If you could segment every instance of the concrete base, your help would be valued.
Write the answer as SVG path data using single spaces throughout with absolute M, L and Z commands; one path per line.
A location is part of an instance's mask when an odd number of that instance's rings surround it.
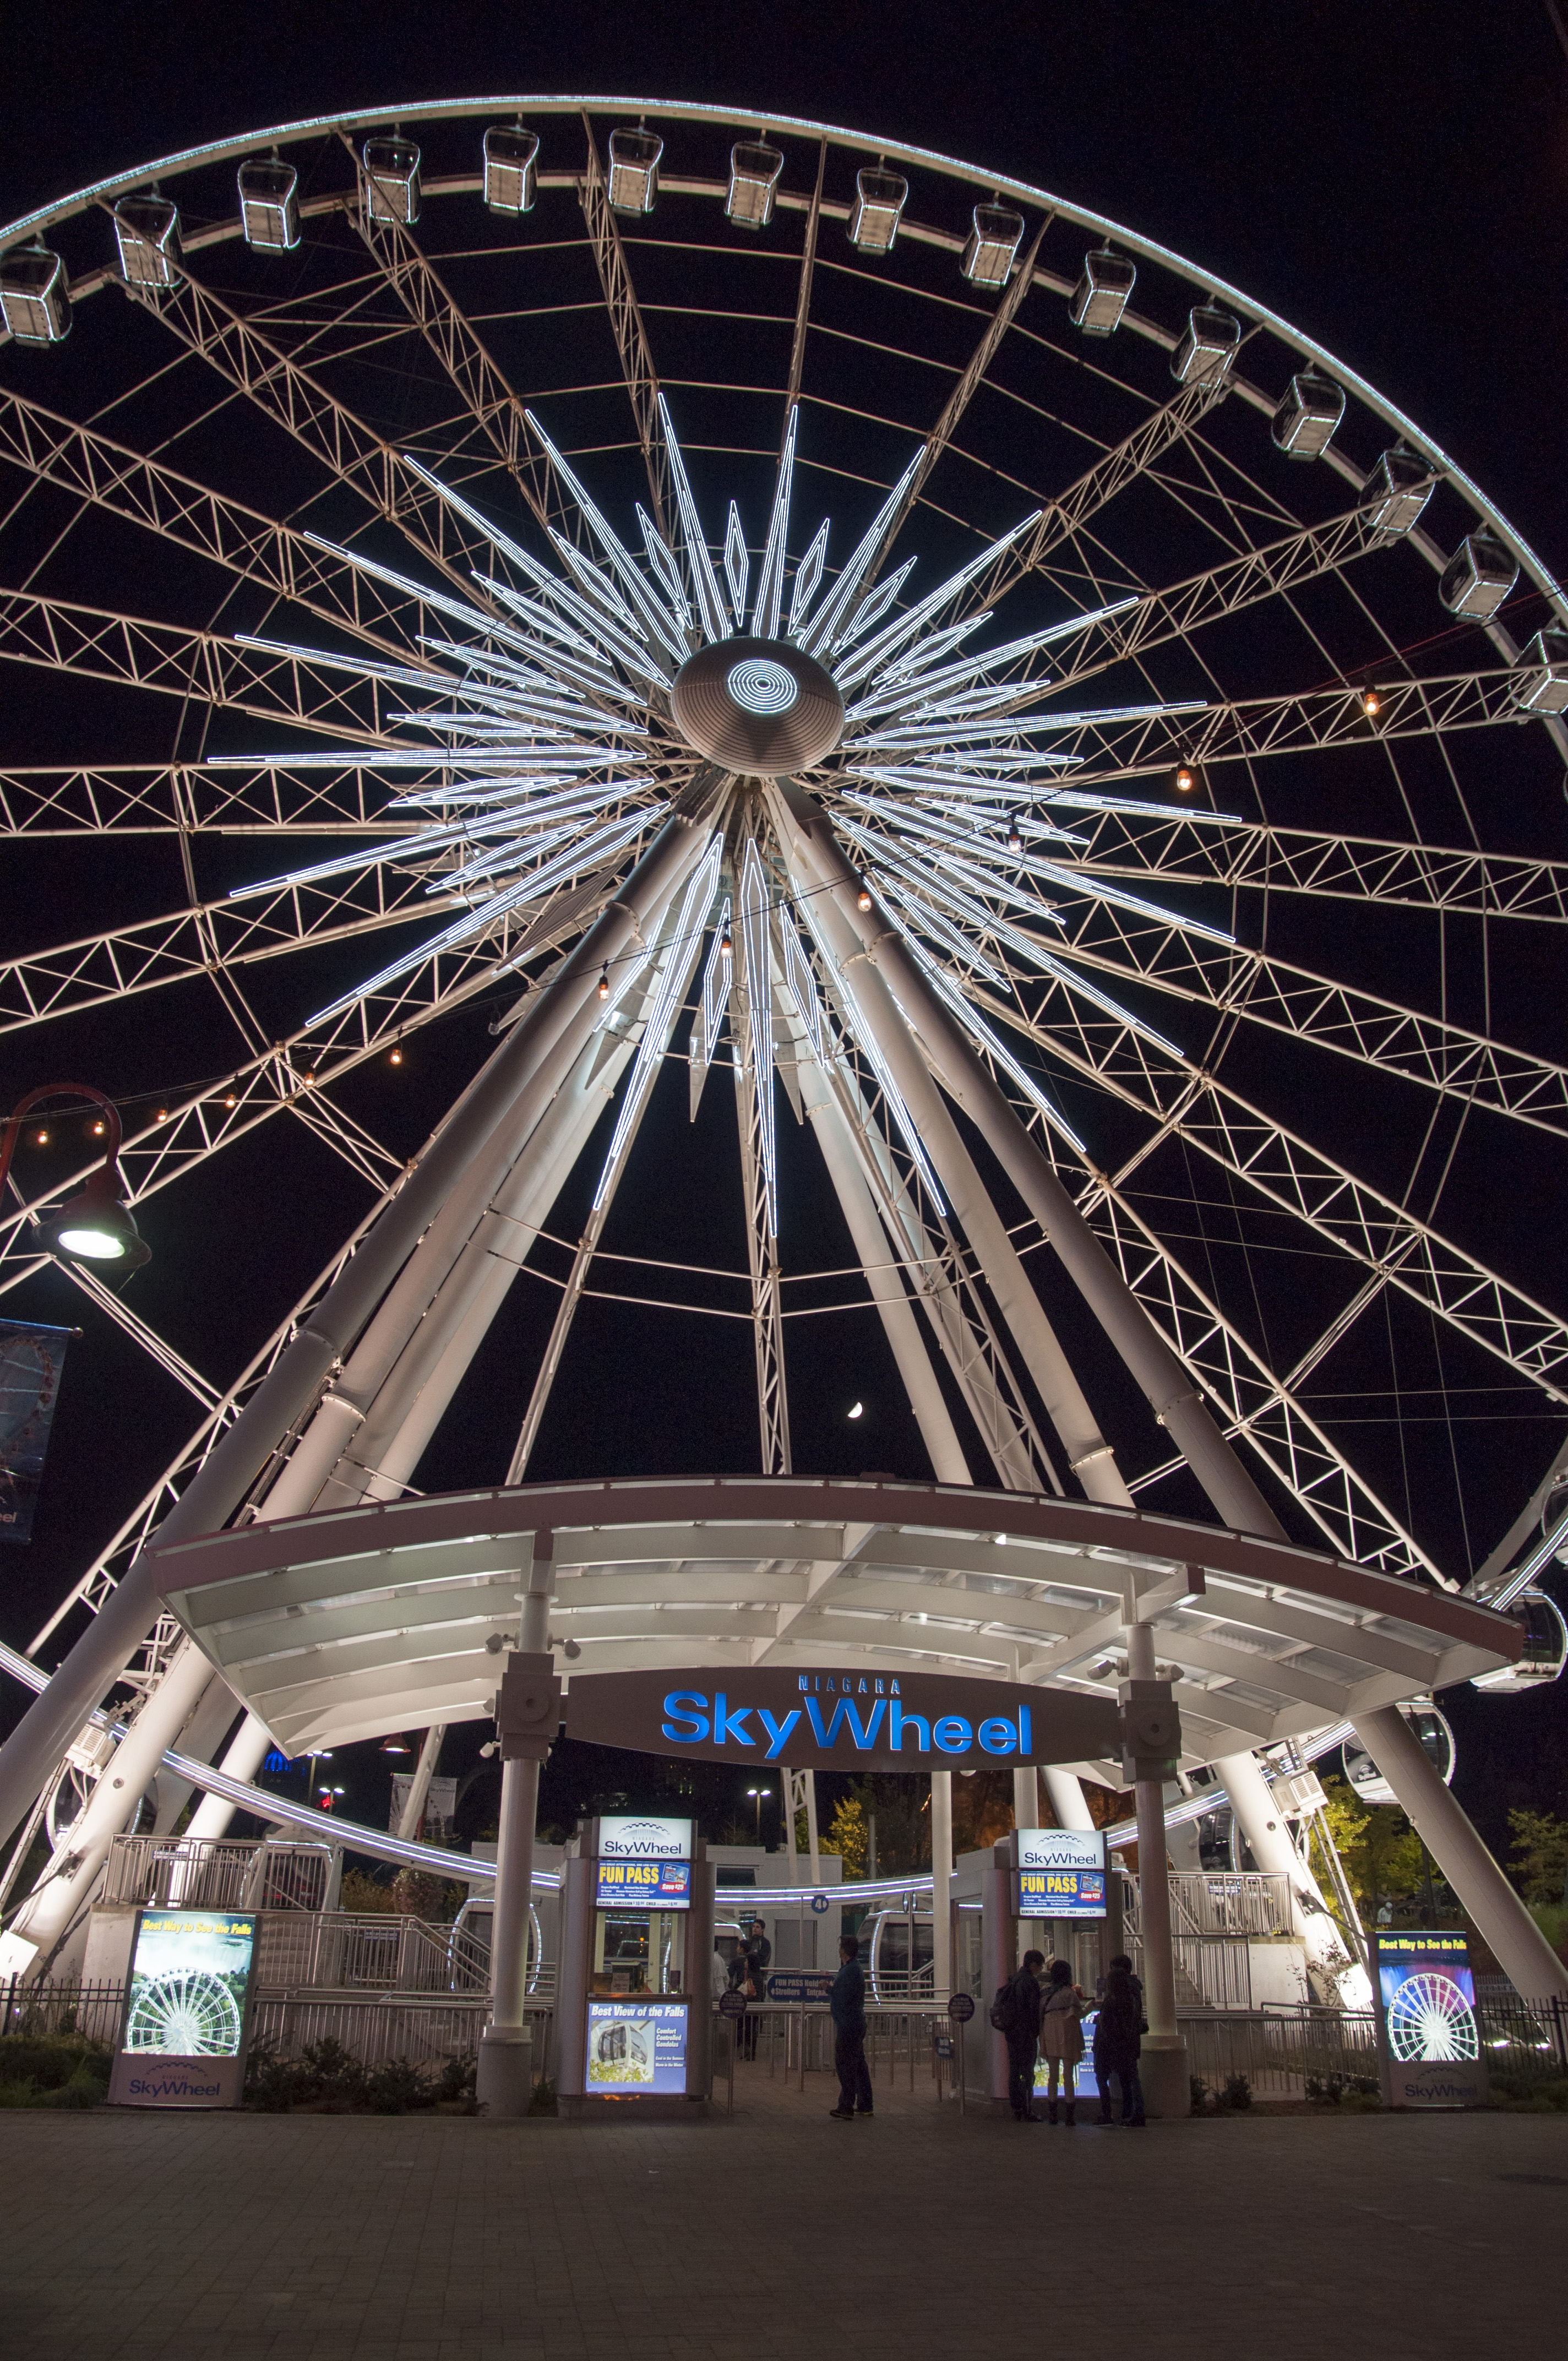
M 1138 2063 L 1146 2115 L 1151 2119 L 1167 2120 L 1188 2117 L 1190 2113 L 1190 2069 L 1185 2046 L 1179 2036 L 1144 2036 Z
M 654 2121 L 664 2122 L 693 2121 L 707 2117 L 713 2111 L 708 2098 L 666 2093 L 602 2095 L 591 2094 L 562 2094 L 557 2101 L 560 2118 L 576 2122 L 608 2121 Z
M 526 2116 L 532 2098 L 534 2080 L 532 2029 L 488 2026 L 481 2037 L 477 2067 L 477 2100 L 483 2113 L 490 2120 L 510 2120 Z

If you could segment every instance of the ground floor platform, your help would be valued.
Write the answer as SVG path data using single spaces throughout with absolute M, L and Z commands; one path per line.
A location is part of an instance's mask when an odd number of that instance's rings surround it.
M 989 2353 L 1129 2351 L 1177 2361 L 1319 2361 L 1326 2342 L 1345 2357 L 1486 2354 L 1503 2327 L 1511 2345 L 1556 2349 L 1568 2293 L 1568 2116 L 1246 2116 L 1100 2132 L 1032 2127 L 881 2086 L 871 2122 L 831 2123 L 832 2085 L 812 2073 L 804 2092 L 742 2065 L 734 2111 L 685 2125 L 490 2124 L 470 2118 L 0 2112 L 0 2318 L 8 2361 L 920 2361 Z

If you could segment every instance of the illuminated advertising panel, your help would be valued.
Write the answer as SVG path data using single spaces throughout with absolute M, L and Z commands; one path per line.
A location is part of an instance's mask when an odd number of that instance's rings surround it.
M 236 2107 L 241 2099 L 249 2001 L 256 1963 L 258 1916 L 248 1912 L 147 1909 L 140 1914 L 134 1943 L 124 2026 L 110 2082 L 111 2103 L 179 2107 Z
M 1376 1937 L 1376 2010 L 1386 2094 L 1393 2106 L 1462 2106 L 1486 2103 L 1486 2072 L 1465 1934 L 1460 1930 L 1414 1931 L 1378 1929 Z
M 589 2095 L 685 2094 L 687 2009 L 683 2001 L 636 1998 L 612 1999 L 589 1998 L 587 2004 L 587 2050 L 585 2089 Z
M 685 1911 L 690 1907 L 691 1863 L 685 1860 L 610 1861 L 601 1856 L 597 1863 L 596 1908 L 622 1910 L 630 1907 L 664 1912 Z
M 1100 1831 L 1019 1829 L 1016 1915 L 1025 1919 L 1099 1919 L 1107 1915 L 1105 1841 Z

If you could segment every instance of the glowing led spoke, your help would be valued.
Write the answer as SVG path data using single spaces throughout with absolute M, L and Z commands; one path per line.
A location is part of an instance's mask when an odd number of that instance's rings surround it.
M 1079 972 L 1045 951 L 1036 954 L 1039 966 L 1067 989 L 1098 1007 L 1176 1060 L 1188 1064 L 1187 1053 Z
M 1073 807 L 1179 819 L 1202 824 L 1246 824 L 1241 816 L 1199 807 L 1186 807 L 1098 794 L 1076 787 L 1070 790 L 1053 787 L 1043 790 L 1047 799 Z
M 843 801 L 873 813 L 885 825 L 898 829 L 902 833 L 949 843 L 957 850 L 967 852 L 993 847 L 1000 856 L 1005 849 L 992 840 L 977 836 L 973 823 L 954 825 L 933 816 L 929 807 L 912 808 L 845 790 Z M 1089 840 L 1043 823 L 1030 822 L 1035 833 L 1069 844 L 1083 844 Z M 1006 857 L 1015 863 L 1019 856 L 1008 853 Z M 980 814 L 979 818 L 991 818 L 992 814 Z M 967 818 L 959 811 L 960 823 Z
M 434 667 L 426 670 L 376 662 L 358 655 L 276 642 L 238 631 L 233 635 L 234 643 L 293 661 L 301 661 L 321 668 L 343 671 L 362 678 L 436 692 L 448 691 L 459 686 L 448 673 Z
M 813 621 L 799 642 L 804 652 L 811 653 L 828 645 L 850 612 L 867 573 L 881 553 L 882 546 L 913 485 L 925 454 L 922 448 L 914 455 Z
M 847 821 L 840 822 L 843 832 L 863 846 L 868 854 L 906 878 L 915 890 L 941 904 L 984 936 L 990 937 L 1030 959 L 1036 955 L 1036 942 L 954 883 L 961 867 L 944 851 L 940 857 L 940 874 L 934 875 L 904 850 Z M 1023 893 L 1006 893 L 984 880 L 979 889 L 1023 907 L 1037 921 L 1060 926 L 1065 923 L 1058 913 Z
M 731 500 L 729 509 L 724 546 L 724 567 L 737 628 L 743 628 L 746 593 L 750 560 L 736 503 Z
M 895 600 L 898 592 L 917 563 L 916 557 L 911 557 L 884 580 L 878 589 L 870 594 L 856 610 L 848 627 L 834 642 L 835 652 L 853 644 L 877 623 Z
M 695 1025 L 700 1025 L 702 1038 L 701 1064 L 709 1066 L 729 1002 L 733 971 L 733 951 L 729 948 L 729 902 L 727 897 L 722 905 L 704 976 L 700 1006 Z
M 464 842 L 481 831 L 466 822 L 439 830 L 411 829 L 406 837 L 337 856 L 281 875 L 231 888 L 227 899 L 239 900 L 308 885 L 362 868 L 371 869 L 389 860 L 417 867 L 427 853 Z M 494 822 L 495 828 L 510 829 L 513 823 L 509 814 Z
M 965 997 L 956 983 L 907 931 L 894 913 L 894 919 L 936 989 L 973 1038 L 979 1041 L 1009 1074 L 1051 1126 L 1080 1156 L 1086 1153 L 1085 1146 L 1058 1109 L 1014 1054 L 1007 1049 Z
M 778 636 L 799 405 L 791 403 L 765 550 L 759 579 L 751 628 L 753 635 L 768 640 Z
M 910 723 L 869 734 L 854 741 L 855 749 L 882 752 L 937 750 L 946 746 L 965 747 L 1005 746 L 1010 741 L 1053 730 L 1060 725 L 1048 717 L 1023 715 L 927 725 Z
M 934 935 L 950 953 L 988 981 L 1004 987 L 1006 980 L 951 923 L 914 893 L 884 873 L 880 880 L 883 898 L 904 909 L 914 925 Z
M 935 616 L 1038 520 L 1039 510 L 1025 518 L 895 621 L 861 646 L 853 663 L 834 672 L 841 690 L 882 666 L 901 647 L 916 635 Z
M 552 528 L 548 537 L 558 558 L 582 586 L 601 618 L 606 616 L 625 634 L 644 642 L 649 635 L 646 626 L 615 588 L 609 576 L 586 555 L 578 551 L 558 532 Z
M 667 1049 L 670 1035 L 700 951 L 705 919 L 718 884 L 723 849 L 723 835 L 716 833 L 688 885 L 669 946 L 665 964 L 654 994 L 593 1203 L 596 1213 L 602 1206 L 624 1143 L 641 1109 Z
M 1192 699 L 1181 701 L 1040 715 L 1030 723 L 1031 728 L 1063 730 L 1069 728 L 1111 725 L 1121 722 L 1135 722 L 1209 710 L 1208 700 Z
M 825 1046 L 821 1016 L 808 962 L 796 927 L 788 910 L 781 906 L 776 915 L 783 952 L 784 981 L 806 1034 L 813 1055 L 820 1066 L 825 1062 Z
M 930 667 L 992 620 L 992 609 L 962 619 L 916 642 L 894 663 L 883 667 L 877 675 L 879 685 L 885 687 L 910 686 L 930 691 L 930 682 L 924 677 Z
M 429 960 L 483 932 L 488 925 L 533 895 L 532 884 L 524 883 L 498 895 L 374 976 L 344 994 L 307 1020 L 306 1030 L 326 1022 L 411 972 Z
M 530 823 L 574 812 L 589 812 L 606 807 L 609 803 L 623 800 L 630 790 L 623 782 L 611 782 L 586 791 L 575 785 L 563 792 L 540 795 L 528 794 L 526 800 L 507 800 L 515 793 L 513 785 L 505 788 L 466 791 L 428 790 L 389 800 L 388 810 L 421 805 L 436 806 L 458 803 L 481 808 L 491 802 L 523 815 Z M 532 782 L 516 782 L 515 786 L 532 790 Z M 642 792 L 645 783 L 638 782 L 636 791 Z
M 797 638 L 822 577 L 828 539 L 830 521 L 825 519 L 794 574 L 787 632 L 791 639 Z
M 446 593 L 429 588 L 411 578 L 359 554 L 349 551 L 307 530 L 301 536 L 312 546 L 405 594 L 409 598 L 437 611 L 450 615 L 481 634 L 496 631 L 496 620 L 478 609 Z
M 668 679 L 641 640 L 634 638 L 607 615 L 594 617 L 592 643 L 559 625 L 554 627 L 559 634 L 591 656 L 613 658 L 636 676 L 653 680 L 662 686 L 669 686 Z M 498 582 L 491 585 L 498 595 L 516 610 L 529 610 L 543 626 L 544 611 Z M 581 560 L 576 563 L 586 568 L 588 561 Z
M 961 768 L 955 763 L 938 770 L 912 766 L 857 763 L 855 774 L 860 779 L 923 794 L 933 792 L 988 797 L 1003 791 L 1015 802 L 1020 794 L 1053 792 L 1037 783 L 1037 773 L 1080 768 L 1082 757 L 1031 754 L 1026 761 L 969 759 Z
M 429 635 L 421 643 L 460 659 L 471 674 L 514 683 L 521 688 L 532 694 L 562 697 L 577 686 L 576 674 L 569 667 L 562 667 L 555 648 L 538 652 L 554 669 L 545 672 L 538 664 L 526 664 L 488 645 L 462 647 Z M 605 704 L 641 707 L 645 703 L 642 690 L 605 672 L 595 675 L 594 690 Z
M 525 839 L 509 830 L 509 840 L 497 850 L 482 854 L 458 868 L 430 881 L 425 889 L 427 895 L 465 888 L 475 881 L 496 874 L 502 870 L 521 868 L 526 861 L 576 835 L 575 825 L 568 823 L 548 829 Z
M 688 563 L 691 567 L 703 628 L 707 639 L 716 642 L 730 635 L 724 606 L 665 399 L 662 393 L 656 398 Z
M 672 620 L 654 598 L 629 553 L 570 467 L 544 432 L 533 412 L 524 412 L 529 426 L 548 453 L 558 474 L 567 486 L 581 514 L 632 600 L 673 654 L 684 654 Z
M 692 611 L 674 558 L 660 536 L 656 527 L 641 505 L 637 503 L 636 512 L 650 563 L 670 599 L 679 632 L 683 635 L 689 634 L 693 624 Z
M 741 927 L 746 953 L 746 986 L 754 1094 L 762 1149 L 765 1228 L 770 1239 L 777 1235 L 777 1184 L 773 1071 L 773 1021 L 771 1001 L 771 962 L 768 935 L 769 895 L 767 883 L 753 839 L 747 839 L 740 880 Z
M 1172 927 L 1182 932 L 1194 934 L 1229 948 L 1235 946 L 1234 935 L 1151 903 L 1119 887 L 1107 884 L 1089 871 L 1062 869 L 1047 862 L 1038 863 L 1038 873 L 1071 889 Z

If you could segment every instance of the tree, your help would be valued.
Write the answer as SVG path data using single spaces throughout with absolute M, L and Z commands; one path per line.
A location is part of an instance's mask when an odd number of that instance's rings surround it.
M 1568 1821 L 1552 1814 L 1515 1807 L 1507 1815 L 1512 1837 L 1511 1863 L 1527 1904 L 1561 1905 L 1568 1901 Z
M 1363 1922 L 1375 1921 L 1382 1905 L 1409 1905 L 1423 1894 L 1430 1877 L 1434 1887 L 1441 1883 L 1425 1856 L 1420 1841 L 1403 1813 L 1395 1806 L 1365 1805 L 1343 1778 L 1332 1777 L 1324 1781 L 1325 1816 Z

